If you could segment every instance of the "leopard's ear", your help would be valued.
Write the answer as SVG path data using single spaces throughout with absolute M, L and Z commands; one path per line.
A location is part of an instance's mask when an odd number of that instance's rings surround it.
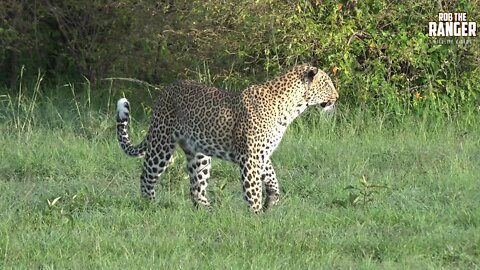
M 318 72 L 318 68 L 314 67 L 309 67 L 307 71 L 306 72 L 306 78 L 308 82 L 312 82 L 315 76 Z

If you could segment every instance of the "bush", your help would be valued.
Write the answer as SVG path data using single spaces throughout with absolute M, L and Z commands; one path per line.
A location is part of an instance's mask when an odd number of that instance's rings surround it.
M 195 78 L 228 88 L 238 89 L 255 82 L 262 81 L 300 62 L 312 62 L 331 74 L 340 90 L 343 102 L 355 106 L 372 105 L 375 109 L 401 114 L 431 108 L 439 111 L 456 112 L 467 104 L 479 106 L 480 51 L 478 38 L 469 38 L 469 44 L 440 45 L 426 35 L 429 21 L 435 20 L 438 12 L 466 11 L 471 21 L 480 15 L 479 1 L 459 1 L 455 4 L 448 1 L 391 1 L 379 0 L 357 1 L 321 0 L 213 1 L 118 1 L 108 0 L 88 2 L 83 0 L 52 1 L 40 0 L 32 4 L 11 0 L 7 0 L 0 10 L 0 19 L 5 23 L 0 29 L 0 67 L 3 84 L 14 82 L 20 67 L 24 65 L 35 75 L 38 68 L 50 74 L 47 78 L 61 78 L 72 74 L 78 78 L 84 76 L 95 85 L 98 79 L 110 76 L 134 77 L 159 84 L 186 77 Z

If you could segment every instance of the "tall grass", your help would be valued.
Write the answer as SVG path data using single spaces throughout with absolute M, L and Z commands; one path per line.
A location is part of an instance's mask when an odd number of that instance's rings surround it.
M 250 214 L 241 196 L 238 169 L 231 164 L 215 160 L 209 192 L 215 207 L 212 212 L 194 209 L 190 202 L 183 154 L 177 153 L 175 161 L 162 176 L 162 181 L 157 185 L 158 199 L 154 202 L 146 202 L 139 198 L 138 183 L 142 160 L 129 158 L 122 154 L 115 139 L 115 117 L 111 103 L 124 93 L 132 99 L 133 119 L 131 129 L 133 140 L 139 142 L 148 124 L 149 104 L 139 102 L 143 94 L 107 82 L 105 92 L 91 92 L 88 82 L 67 84 L 54 89 L 45 89 L 41 74 L 35 83 L 21 85 L 17 95 L 3 94 L 0 105 L 0 194 L 0 265 L 4 268 L 104 268 L 221 269 L 350 268 L 361 269 L 480 268 L 480 236 L 477 232 L 480 219 L 478 204 L 480 165 L 480 128 L 478 108 L 470 107 L 452 114 L 443 114 L 436 111 L 399 115 L 366 107 L 352 108 L 340 104 L 335 114 L 326 115 L 314 109 L 309 110 L 289 128 L 273 159 L 282 190 L 280 206 L 259 215 Z

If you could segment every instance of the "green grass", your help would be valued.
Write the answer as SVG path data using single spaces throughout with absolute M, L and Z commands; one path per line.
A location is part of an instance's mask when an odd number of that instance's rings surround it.
M 337 114 L 330 118 L 311 110 L 291 126 L 273 157 L 282 191 L 281 205 L 259 215 L 252 214 L 242 200 L 238 168 L 228 163 L 215 160 L 209 191 L 215 209 L 210 212 L 193 208 L 188 195 L 188 183 L 183 155 L 179 152 L 157 187 L 158 199 L 152 203 L 139 198 L 139 178 L 142 160 L 126 157 L 118 147 L 115 136 L 113 109 L 97 109 L 88 101 L 68 100 L 63 102 L 40 95 L 38 100 L 3 97 L 0 109 L 0 267 L 27 269 L 39 268 L 164 269 L 384 269 L 463 269 L 480 267 L 480 209 L 478 205 L 480 190 L 480 123 L 477 108 L 457 116 L 377 116 L 365 110 L 350 110 L 340 107 Z M 138 143 L 147 125 L 141 106 L 133 103 L 138 121 L 132 123 L 133 139 Z M 363 199 L 356 189 L 344 189 L 350 186 L 365 190 L 371 201 L 353 203 L 355 198 Z M 365 178 L 371 184 L 386 186 L 365 188 L 360 181 Z

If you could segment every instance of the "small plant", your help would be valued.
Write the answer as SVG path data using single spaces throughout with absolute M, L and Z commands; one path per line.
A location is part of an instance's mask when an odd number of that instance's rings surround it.
M 217 205 L 221 205 L 226 195 L 226 191 L 225 188 L 227 187 L 228 181 L 227 179 L 222 179 L 218 186 L 214 186 L 213 191 L 214 198 L 213 202 Z
M 71 199 L 70 201 L 65 201 L 67 200 L 63 199 L 65 205 L 61 206 L 60 207 L 60 202 L 62 198 L 63 197 L 59 196 L 53 199 L 54 200 L 47 199 L 47 203 L 46 214 L 54 218 L 55 219 L 59 218 L 63 220 L 65 221 L 63 222 L 68 222 L 73 226 L 74 222 L 74 218 L 71 212 L 71 210 L 69 204 L 72 204 L 77 196 L 78 195 L 74 195 Z
M 366 207 L 367 203 L 373 201 L 373 195 L 378 193 L 378 190 L 381 189 L 390 188 L 385 185 L 374 184 L 367 182 L 367 178 L 364 174 L 361 180 L 359 180 L 359 184 L 354 186 L 355 185 L 349 185 L 344 188 L 344 190 L 349 190 L 347 198 L 343 200 L 335 200 L 331 203 L 344 207 L 352 206 L 354 207 L 359 206 Z
M 61 199 L 61 197 L 57 197 L 51 201 L 48 199 L 47 200 L 48 206 L 49 208 L 53 208 L 57 202 Z

